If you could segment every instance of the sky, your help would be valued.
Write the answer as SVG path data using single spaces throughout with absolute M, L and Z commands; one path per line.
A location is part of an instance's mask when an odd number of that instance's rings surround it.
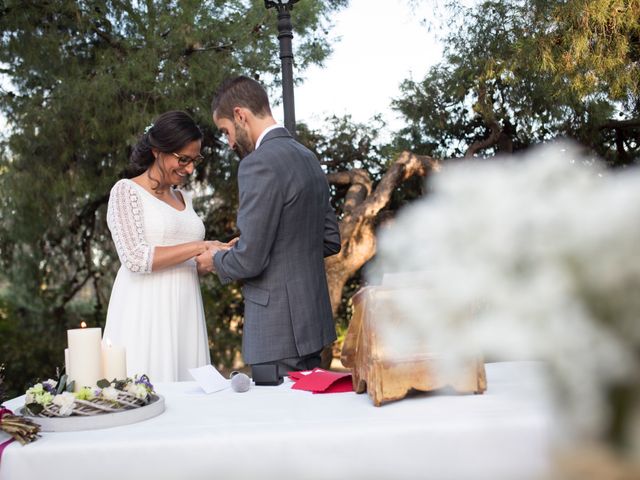
M 320 128 L 326 116 L 350 114 L 356 122 L 365 122 L 376 114 L 382 114 L 389 127 L 397 130 L 402 123 L 390 106 L 391 100 L 399 95 L 399 85 L 406 78 L 422 79 L 429 68 L 440 60 L 443 50 L 436 38 L 421 21 L 426 18 L 431 18 L 435 0 L 424 0 L 416 3 L 414 8 L 408 0 L 351 0 L 350 5 L 335 15 L 335 27 L 330 32 L 331 38 L 340 37 L 339 41 L 333 43 L 333 52 L 322 67 L 313 66 L 303 73 L 304 83 L 296 88 L 294 93 L 297 121 L 303 121 L 314 128 Z M 273 109 L 277 120 L 282 121 L 282 105 Z M 295 23 L 293 45 L 295 57 Z

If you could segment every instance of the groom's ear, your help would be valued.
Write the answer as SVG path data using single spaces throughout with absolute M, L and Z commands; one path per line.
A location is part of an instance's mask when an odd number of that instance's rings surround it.
M 243 125 L 250 120 L 251 116 L 251 112 L 248 108 L 242 107 L 235 107 L 233 110 L 234 116 L 234 120 L 238 123 L 242 125 Z

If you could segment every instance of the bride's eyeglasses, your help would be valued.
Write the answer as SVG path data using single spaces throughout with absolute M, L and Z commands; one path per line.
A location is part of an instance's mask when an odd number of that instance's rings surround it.
M 185 155 L 181 155 L 174 152 L 171 153 L 178 159 L 178 163 L 181 167 L 185 167 L 192 163 L 196 168 L 204 159 L 203 155 L 199 155 L 193 158 Z

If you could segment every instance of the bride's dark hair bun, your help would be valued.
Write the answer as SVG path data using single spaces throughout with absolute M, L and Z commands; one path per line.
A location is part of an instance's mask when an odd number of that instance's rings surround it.
M 170 111 L 160 115 L 139 139 L 133 148 L 130 158 L 130 166 L 133 174 L 137 175 L 147 170 L 154 163 L 153 148 L 166 153 L 176 152 L 189 143 L 203 138 L 202 132 L 192 118 L 186 113 L 182 111 Z

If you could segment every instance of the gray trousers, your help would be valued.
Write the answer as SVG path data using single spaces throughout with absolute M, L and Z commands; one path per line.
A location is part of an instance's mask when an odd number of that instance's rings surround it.
M 312 354 L 301 357 L 295 357 L 255 364 L 251 365 L 277 365 L 278 367 L 279 376 L 286 376 L 288 371 L 298 371 L 311 370 L 320 366 L 321 362 L 321 350 Z

